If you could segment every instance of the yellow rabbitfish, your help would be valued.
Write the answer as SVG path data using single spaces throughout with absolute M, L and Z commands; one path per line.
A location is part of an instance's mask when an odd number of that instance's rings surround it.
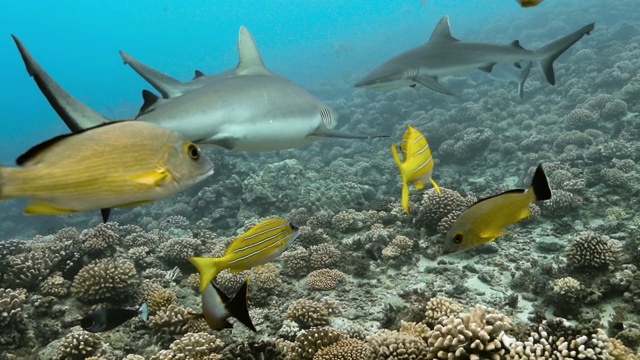
M 400 142 L 399 147 L 402 153 L 402 162 L 398 154 L 398 147 L 394 142 L 391 148 L 394 160 L 399 169 L 402 180 L 402 193 L 401 204 L 406 213 L 409 213 L 409 192 L 408 183 L 413 182 L 415 189 L 421 190 L 429 180 L 440 195 L 440 190 L 437 184 L 431 177 L 433 171 L 434 163 L 428 143 L 426 139 L 421 132 L 409 125 L 403 135 L 402 141 Z
M 34 200 L 24 208 L 25 214 L 58 214 L 131 205 L 167 198 L 195 184 L 213 173 L 213 165 L 209 159 L 202 155 L 198 147 L 173 131 L 147 123 L 136 121 L 122 121 L 109 123 L 74 134 L 58 136 L 33 147 L 16 160 L 18 167 L 0 167 L 0 199 L 21 198 Z
M 233 272 L 248 270 L 256 266 L 265 264 L 280 256 L 295 239 L 298 235 L 299 231 L 298 227 L 283 219 L 274 217 L 263 220 L 233 241 L 228 247 L 222 257 L 218 258 L 193 257 L 189 258 L 200 273 L 200 291 L 202 292 L 206 287 L 217 275 L 221 270 L 228 269 Z
M 551 199 L 551 193 L 546 176 L 540 163 L 536 169 L 530 185 L 528 189 L 514 189 L 479 201 L 463 212 L 456 220 L 447 234 L 443 252 L 448 253 L 465 250 L 495 240 L 496 237 L 508 234 L 505 228 L 524 219 L 531 214 L 529 205 L 536 201 Z

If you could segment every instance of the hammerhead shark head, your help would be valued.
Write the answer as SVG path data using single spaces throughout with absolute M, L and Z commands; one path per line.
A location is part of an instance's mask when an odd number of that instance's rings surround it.
M 501 63 L 518 64 L 522 61 L 532 61 L 537 63 L 543 72 L 548 84 L 555 85 L 555 75 L 553 67 L 553 63 L 560 55 L 584 36 L 590 33 L 594 28 L 594 23 L 589 24 L 572 33 L 550 43 L 537 50 L 532 51 L 523 48 L 517 40 L 508 45 L 504 45 L 464 42 L 453 37 L 450 30 L 449 17 L 445 15 L 437 24 L 428 42 L 394 57 L 373 70 L 354 86 L 362 88 L 397 88 L 405 86 L 414 86 L 418 83 L 438 92 L 449 95 L 454 95 L 451 91 L 438 82 L 438 78 L 463 73 L 475 69 L 479 69 L 490 73 L 494 65 Z
M 144 103 L 136 119 L 153 123 L 176 131 L 195 143 L 222 147 L 229 150 L 242 151 L 268 151 L 294 148 L 308 144 L 322 137 L 365 139 L 388 135 L 361 135 L 344 133 L 334 130 L 337 124 L 338 116 L 334 110 L 301 88 L 282 77 L 267 70 L 258 51 L 252 36 L 244 26 L 240 27 L 238 43 L 239 61 L 235 68 L 215 75 L 205 76 L 199 72 L 193 81 L 182 83 L 146 66 L 135 66 L 142 64 L 122 52 L 123 59 L 153 85 L 167 99 L 162 99 L 148 91 L 143 91 Z M 109 120 L 70 95 L 62 88 L 41 68 L 18 38 L 12 35 L 28 71 L 54 109 L 72 131 L 76 132 L 99 125 Z

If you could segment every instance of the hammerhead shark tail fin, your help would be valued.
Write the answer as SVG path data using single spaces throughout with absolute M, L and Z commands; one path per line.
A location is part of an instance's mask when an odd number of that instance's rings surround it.
M 86 129 L 100 125 L 110 120 L 73 97 L 51 78 L 45 70 L 38 64 L 24 45 L 16 36 L 11 35 L 19 51 L 25 65 L 28 73 L 34 80 L 39 88 L 55 111 L 65 123 L 72 132 L 76 133 Z
M 550 43 L 534 52 L 540 57 L 539 63 L 540 67 L 543 72 L 548 83 L 555 86 L 555 75 L 553 67 L 553 62 L 565 51 L 578 41 L 585 35 L 588 35 L 594 28 L 595 23 L 591 23 L 570 34 Z

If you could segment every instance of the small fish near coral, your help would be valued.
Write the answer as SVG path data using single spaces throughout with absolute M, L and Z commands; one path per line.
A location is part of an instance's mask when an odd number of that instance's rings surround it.
M 544 1 L 542 0 L 516 0 L 521 6 L 522 7 L 526 8 L 529 7 L 534 7 L 538 5 Z
M 0 167 L 0 199 L 21 198 L 34 200 L 23 209 L 26 215 L 44 214 L 51 215 L 135 205 L 167 198 L 196 184 L 213 173 L 213 163 L 200 152 L 200 148 L 173 131 L 154 125 L 137 121 L 122 121 L 109 123 L 76 133 L 55 137 L 33 147 L 15 160 L 19 167 Z
M 193 257 L 189 258 L 200 273 L 200 291 L 202 292 L 217 275 L 221 270 L 228 269 L 232 272 L 238 272 L 251 269 L 256 266 L 266 264 L 281 255 L 293 242 L 299 233 L 299 228 L 283 218 L 274 218 L 264 219 L 233 241 L 226 250 L 223 256 L 219 258 Z
M 402 194 L 401 203 L 402 207 L 407 214 L 409 213 L 409 190 L 408 183 L 413 182 L 415 189 L 421 190 L 429 180 L 439 194 L 441 193 L 438 185 L 431 177 L 433 171 L 434 163 L 428 142 L 421 132 L 409 125 L 403 135 L 401 142 L 397 145 L 393 142 L 391 149 L 394 161 L 398 167 L 402 180 Z M 398 153 L 398 147 L 402 154 L 402 161 Z
M 515 189 L 487 198 L 478 201 L 460 215 L 454 223 L 447 234 L 444 249 L 445 254 L 469 249 L 493 241 L 496 237 L 509 234 L 505 228 L 522 220 L 532 214 L 529 205 L 536 201 L 547 200 L 551 198 L 551 191 L 541 163 L 536 169 L 529 189 Z
M 139 309 L 115 308 L 101 309 L 83 318 L 80 323 L 81 327 L 85 330 L 93 333 L 102 332 L 114 329 L 129 320 L 137 316 L 139 316 L 145 323 L 148 319 L 148 306 L 145 302 Z
M 202 314 L 197 314 L 203 317 L 211 329 L 216 330 L 220 330 L 233 327 L 228 320 L 231 316 L 254 332 L 258 332 L 257 331 L 251 320 L 248 310 L 247 298 L 249 279 L 248 276 L 241 287 L 232 298 L 227 295 L 211 281 L 202 293 Z

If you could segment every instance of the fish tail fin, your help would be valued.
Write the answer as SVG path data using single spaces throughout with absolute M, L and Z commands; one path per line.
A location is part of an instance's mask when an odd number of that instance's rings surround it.
M 439 188 L 438 184 L 431 178 L 429 179 L 432 184 L 434 187 L 437 193 L 440 195 L 441 193 L 440 186 Z
M 594 28 L 594 22 L 583 27 L 572 33 L 552 42 L 537 50 L 535 52 L 541 59 L 539 62 L 540 67 L 543 72 L 548 83 L 555 86 L 555 75 L 553 67 L 553 63 L 557 58 L 585 35 L 588 35 Z
M 534 175 L 531 182 L 530 189 L 532 188 L 535 201 L 547 200 L 551 198 L 551 190 L 549 186 L 548 180 L 544 172 L 541 164 L 539 164 L 535 171 Z
M 408 183 L 402 167 L 402 163 L 398 154 L 398 151 L 395 143 L 393 143 L 391 147 L 393 158 L 400 172 L 402 180 L 402 191 L 401 204 L 406 213 L 409 214 L 409 192 Z
M 215 258 L 197 257 L 192 257 L 188 259 L 197 269 L 200 275 L 200 286 L 199 291 L 202 293 L 209 283 L 216 277 L 220 270 L 219 267 L 219 259 Z
M 518 93 L 521 100 L 524 96 L 524 86 L 530 72 L 533 63 L 530 61 L 526 67 L 524 68 L 520 74 L 518 82 Z
M 244 283 L 231 300 L 225 304 L 225 306 L 230 315 L 235 318 L 241 323 L 254 332 L 258 332 L 253 324 L 249 314 L 247 303 L 247 295 L 248 291 L 249 277 L 247 276 Z
M 138 310 L 138 313 L 141 319 L 146 322 L 148 319 L 149 308 L 148 307 L 148 303 L 144 303 Z

